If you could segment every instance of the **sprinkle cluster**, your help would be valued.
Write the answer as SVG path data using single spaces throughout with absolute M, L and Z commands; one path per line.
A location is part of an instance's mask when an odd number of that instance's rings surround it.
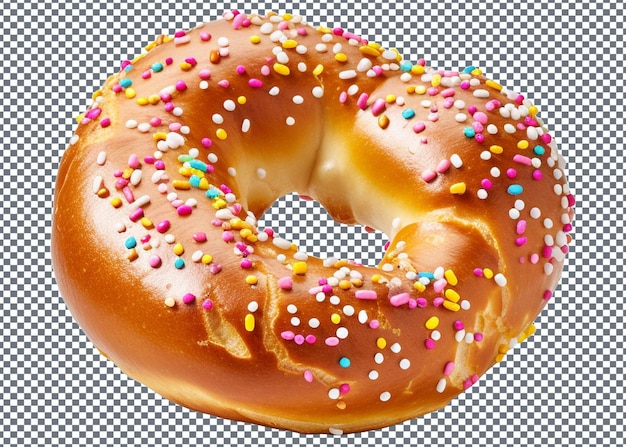
M 387 132 L 398 119 L 411 128 L 419 145 L 428 145 L 428 129 L 436 125 L 444 113 L 453 113 L 455 121 L 461 124 L 458 137 L 481 144 L 480 160 L 489 166 L 481 182 L 455 181 L 448 186 L 450 195 L 488 200 L 494 191 L 506 191 L 511 203 L 507 218 L 512 220 L 511 245 L 520 250 L 519 263 L 543 264 L 543 273 L 550 276 L 567 252 L 574 200 L 566 185 L 554 141 L 537 116 L 538 110 L 528 100 L 481 76 L 481 71 L 473 66 L 461 71 L 430 70 L 423 59 L 414 64 L 403 60 L 396 50 L 388 50 L 340 28 L 308 28 L 300 17 L 289 15 L 248 16 L 235 11 L 224 15 L 235 30 L 248 30 L 250 46 L 272 41 L 274 50 L 257 73 L 242 59 L 232 73 L 225 73 L 219 64 L 236 56 L 227 36 L 213 36 L 201 27 L 196 33 L 177 31 L 173 37 L 162 37 L 147 47 L 147 51 L 168 43 L 173 54 L 149 65 L 141 64 L 144 54 L 133 61 L 123 61 L 120 73 L 94 95 L 94 105 L 78 119 L 81 126 L 96 125 L 104 129 L 114 125 L 145 136 L 150 144 L 129 154 L 127 163 L 93 177 L 93 193 L 122 213 L 117 228 L 129 263 L 146 262 L 150 269 L 201 267 L 218 276 L 229 259 L 215 259 L 210 248 L 217 230 L 223 243 L 229 244 L 243 274 L 241 278 L 251 288 L 258 288 L 265 274 L 257 268 L 264 260 L 257 254 L 269 245 L 286 271 L 276 280 L 281 294 L 288 302 L 283 310 L 288 317 L 277 334 L 285 344 L 303 350 L 325 346 L 333 359 L 337 382 L 327 386 L 327 395 L 340 411 L 346 409 L 355 380 L 377 383 L 386 370 L 381 365 L 396 364 L 395 371 L 410 371 L 415 360 L 451 337 L 459 344 L 482 343 L 484 335 L 465 325 L 462 315 L 472 307 L 472 297 L 462 295 L 461 273 L 443 265 L 427 272 L 413 271 L 403 241 L 394 246 L 382 267 L 366 277 L 359 265 L 343 260 L 329 259 L 324 264 L 329 273 L 308 290 L 308 299 L 319 303 L 321 313 L 307 316 L 299 307 L 296 278 L 309 275 L 309 256 L 269 229 L 258 229 L 255 217 L 246 212 L 231 187 L 215 178 L 236 180 L 238 170 L 221 162 L 235 128 L 244 137 L 257 123 L 243 113 L 233 128 L 234 112 L 263 98 L 281 95 L 281 83 L 302 74 L 310 75 L 310 86 L 288 99 L 292 106 L 304 106 L 310 101 L 338 101 L 337 105 L 354 107 L 355 113 L 370 114 L 377 127 Z M 209 95 L 215 88 L 234 93 L 207 116 L 210 124 L 200 130 L 184 124 L 186 111 L 179 100 L 191 92 Z M 386 299 L 390 308 L 418 314 L 420 340 L 400 339 L 380 320 L 372 304 Z M 366 377 L 341 380 L 364 361 L 340 349 L 359 326 L 376 333 Z M 560 197 L 562 210 L 559 222 L 546 216 L 525 189 L 527 182 L 542 182 L 549 170 L 554 178 L 554 194 Z M 155 111 L 151 119 L 130 119 L 118 124 L 104 114 L 104 98 L 111 93 L 131 105 Z M 461 154 L 453 153 L 417 175 L 427 184 L 437 184 L 453 171 L 461 174 L 465 165 Z M 200 291 L 190 290 L 179 296 L 163 296 L 165 307 L 195 306 L 202 312 L 219 312 L 220 297 L 198 298 Z M 406 86 L 404 93 L 364 91 L 359 82 L 395 72 Z M 176 234 L 177 223 L 201 209 L 211 209 L 214 216 L 207 229 L 199 224 L 198 230 L 186 235 Z M 259 332 L 262 304 L 252 299 L 248 304 L 238 328 L 252 337 Z M 495 287 L 506 288 L 507 278 L 493 266 L 476 266 L 470 279 L 492 281 Z M 546 230 L 542 250 L 526 252 L 522 249 L 529 244 L 527 227 L 539 221 Z M 178 69 L 181 77 L 169 87 L 143 95 L 151 79 Z M 455 358 L 443 363 L 438 381 L 430 385 L 439 393 L 445 392 L 455 371 Z M 331 71 L 345 84 L 338 97 L 328 99 L 320 76 Z M 509 348 L 532 334 L 535 326 L 500 345 L 494 361 L 501 361 Z M 150 204 L 165 200 L 171 208 L 170 217 L 153 219 Z M 490 144 L 491 137 L 503 133 L 514 135 L 518 139 L 514 148 Z M 193 38 L 206 44 L 205 54 L 181 56 Z M 394 398 L 393 389 L 371 387 L 377 400 L 384 403 Z M 319 379 L 312 368 L 302 368 L 302 381 L 309 384 Z M 441 310 L 458 315 L 451 328 L 442 324 Z M 100 151 L 94 162 L 100 167 L 110 167 L 107 151 Z M 459 90 L 471 91 L 476 103 L 469 103 L 456 97 Z M 313 32 L 320 37 L 314 47 L 300 42 Z M 506 155 L 510 166 L 503 170 L 491 162 Z M 286 114 L 283 125 L 290 127 L 299 125 L 294 116 Z M 478 381 L 477 373 L 463 379 L 463 389 Z M 271 181 L 262 166 L 254 172 L 258 179 Z M 234 79 L 248 79 L 245 88 L 233 89 Z M 508 121 L 501 128 L 493 122 L 494 113 Z M 542 298 L 549 299 L 553 292 L 546 290 Z M 335 310 L 326 316 L 328 306 Z

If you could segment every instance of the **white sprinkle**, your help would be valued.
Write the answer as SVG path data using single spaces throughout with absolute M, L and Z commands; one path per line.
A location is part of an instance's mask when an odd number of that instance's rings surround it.
M 455 153 L 450 157 L 450 161 L 453 166 L 458 169 L 459 167 L 460 169 L 463 165 L 463 162 L 461 158 L 458 154 Z
M 234 101 L 229 99 L 229 100 L 224 101 L 223 105 L 224 109 L 231 112 L 235 110 L 236 106 L 236 105 Z
M 399 365 L 401 369 L 406 370 L 410 368 L 411 364 L 410 360 L 409 360 L 405 358 L 400 361 Z
M 357 77 L 357 73 L 356 70 L 344 70 L 339 73 L 339 78 L 343 80 L 347 80 L 356 78 Z
M 229 167 L 227 170 L 228 174 L 233 177 L 235 177 L 237 173 L 235 168 L 233 167 Z
M 333 47 L 332 51 L 333 51 L 334 55 L 335 54 L 342 52 L 343 47 L 341 43 L 336 43 Z
M 246 119 L 243 120 L 242 124 L 241 129 L 243 133 L 247 133 L 250 130 L 251 124 L 250 120 L 246 118 Z
M 465 336 L 464 341 L 469 344 L 474 342 L 474 334 L 472 333 L 467 333 Z
M 390 392 L 384 392 L 380 394 L 380 399 L 382 402 L 386 402 L 390 400 L 391 399 L 391 395 Z
M 460 304 L 461 308 L 464 310 L 469 310 L 471 306 L 471 303 L 467 300 L 462 300 Z
M 298 327 L 300 324 L 300 319 L 297 317 L 292 317 L 291 320 L 291 325 L 295 327 Z
M 460 110 L 464 109 L 465 107 L 465 103 L 464 101 L 459 99 L 454 101 L 454 107 Z
M 433 330 L 431 334 L 431 338 L 435 341 L 437 341 L 441 339 L 441 333 L 437 330 Z
M 466 121 L 467 117 L 467 115 L 463 113 L 457 113 L 455 116 L 455 120 L 460 123 Z
M 195 159 L 197 159 L 200 153 L 198 149 L 196 148 L 191 148 L 188 152 L 189 156 L 190 156 Z
M 278 95 L 280 91 L 279 87 L 275 86 L 273 86 L 269 91 L 268 93 L 272 96 L 276 96 Z
M 520 218 L 520 211 L 515 208 L 511 208 L 509 211 L 509 216 L 511 219 L 516 220 Z
M 554 188 L 554 193 L 559 196 L 563 194 L 563 190 L 562 185 L 558 184 L 555 184 L 553 190 Z
M 259 308 L 259 305 L 257 301 L 252 301 L 248 304 L 248 308 L 247 306 L 248 311 L 252 313 L 256 312 Z
M 381 352 L 375 354 L 374 359 L 375 363 L 380 365 L 381 364 L 384 362 L 384 356 Z
M 106 162 L 107 157 L 107 153 L 104 151 L 100 151 L 97 156 L 97 164 L 101 166 L 105 164 Z
M 315 47 L 316 51 L 323 53 L 327 51 L 328 49 L 326 44 L 322 43 L 317 43 Z
M 391 345 L 390 348 L 391 351 L 397 354 L 398 353 L 401 351 L 401 346 L 399 343 L 395 343 Z
M 329 301 L 331 304 L 336 306 L 340 304 L 340 299 L 338 296 L 334 295 L 330 297 Z M 330 285 L 330 282 L 329 283 Z
M 289 62 L 289 58 L 287 54 L 283 50 L 276 55 L 276 61 L 282 64 L 286 64 Z
M 385 263 L 382 267 L 382 270 L 385 272 L 392 272 L 394 271 L 394 267 L 393 265 L 389 263 Z
M 490 95 L 489 91 L 485 89 L 475 89 L 473 93 L 474 97 L 481 98 L 488 98 Z
M 491 159 L 492 153 L 488 150 L 486 150 L 481 152 L 480 157 L 482 160 L 487 161 Z
M 505 287 L 507 283 L 507 279 L 506 278 L 502 273 L 499 273 L 494 276 L 495 283 L 502 287 Z
M 140 123 L 142 124 L 138 124 L 137 128 L 140 132 L 145 133 L 149 132 L 150 131 L 152 127 L 150 123 Z
M 348 337 L 349 333 L 348 329 L 344 327 L 341 327 L 337 329 L 336 334 L 337 338 L 341 339 L 345 339 Z
M 277 247 L 284 250 L 287 250 L 291 248 L 291 242 L 283 238 L 279 237 L 275 237 L 273 240 L 273 244 Z
M 181 126 L 180 131 L 182 134 L 187 135 L 190 133 L 190 129 L 189 126 Z
M 167 234 L 164 236 L 164 240 L 169 244 L 173 244 L 176 240 L 174 235 L 172 234 Z
M 101 188 L 103 184 L 103 180 L 104 181 L 102 176 L 96 176 L 93 181 L 92 188 L 93 193 L 96 194 Z
M 533 207 L 530 211 L 530 216 L 534 219 L 538 219 L 541 215 L 541 211 L 539 208 L 535 207 Z
M 294 118 L 290 116 L 286 118 L 286 125 L 291 126 L 295 125 L 295 118 Z
M 295 95 L 292 99 L 293 102 L 298 105 L 302 104 L 304 102 L 304 98 L 303 97 L 299 95 Z
M 343 308 L 343 311 L 344 315 L 349 316 L 349 317 L 354 315 L 355 314 L 355 310 L 353 306 L 349 305 L 345 305 Z
M 119 233 L 125 232 L 126 231 L 126 227 L 124 223 L 118 222 L 115 226 L 116 231 Z
M 514 205 L 516 209 L 520 210 L 520 211 L 524 209 L 525 207 L 525 203 L 523 200 L 519 199 L 517 200 L 516 200 Z
M 287 40 L 287 38 L 281 30 L 276 30 L 270 34 L 270 40 L 273 42 L 282 42 L 286 40 Z
M 527 129 L 527 136 L 529 140 L 536 140 L 539 136 L 539 135 L 536 128 L 532 126 L 529 126 Z
M 487 132 L 492 135 L 494 135 L 498 133 L 498 129 L 496 125 L 494 124 L 489 124 L 487 127 Z
M 200 89 L 204 90 L 208 89 L 209 85 L 208 81 L 204 80 L 202 80 L 199 85 Z
M 511 134 L 516 132 L 516 127 L 513 125 L 509 123 L 508 123 L 504 125 L 504 131 Z
M 218 45 L 221 47 L 225 47 L 229 46 L 229 39 L 225 37 L 220 37 L 218 40 Z
M 287 312 L 293 315 L 294 313 L 295 315 L 298 311 L 298 310 L 297 306 L 293 304 L 289 304 L 287 307 Z
M 404 73 L 400 76 L 400 80 L 405 83 L 407 83 L 411 81 L 412 77 L 413 76 L 409 73 Z
M 464 339 L 466 332 L 464 329 L 460 329 L 462 330 L 457 331 L 455 335 L 455 339 L 457 342 L 461 342 Z
M 554 269 L 554 268 L 553 264 L 549 263 L 545 263 L 547 264 L 544 264 L 544 271 L 546 275 L 550 275 L 553 273 Z
M 496 167 L 493 167 L 490 171 L 491 176 L 495 178 L 496 178 L 500 177 L 501 173 L 500 169 Z
M 337 388 L 333 388 L 329 390 L 328 394 L 329 398 L 334 400 L 339 398 L 340 396 L 340 390 Z
M 368 378 L 373 381 L 377 380 L 379 378 L 379 374 L 378 371 L 374 370 L 371 370 L 368 375 Z
M 75 134 L 75 135 L 72 136 L 70 140 L 70 145 L 74 145 L 75 144 L 79 141 L 79 136 Z
M 266 22 L 260 28 L 260 32 L 263 34 L 268 35 L 272 33 L 274 27 L 272 23 Z
M 324 94 L 324 90 L 321 86 L 317 86 L 312 89 L 312 93 L 315 98 L 322 98 Z
M 168 148 L 172 149 L 176 149 L 184 144 L 184 138 L 179 134 L 175 132 L 169 132 L 166 137 L 165 142 Z
M 196 250 L 192 255 L 192 261 L 197 263 L 200 262 L 204 254 L 203 253 L 201 250 Z
M 296 48 L 296 52 L 301 55 L 303 55 L 307 53 L 309 48 L 304 45 L 297 45 Z
M 343 430 L 338 428 L 332 427 L 329 428 L 329 433 L 333 435 L 337 435 L 338 436 L 343 435 Z
M 358 319 L 359 323 L 363 324 L 367 323 L 368 319 L 368 316 L 366 311 L 365 310 L 361 310 L 360 312 L 359 310 Z
M 315 318 L 311 318 L 308 323 L 311 328 L 315 329 L 319 327 L 321 323 L 320 323 L 319 319 Z
M 134 120 L 131 119 L 126 121 L 125 126 L 129 129 L 133 129 L 137 127 L 138 126 L 138 122 L 135 120 Z
M 441 378 L 443 379 L 440 379 L 436 387 L 436 389 L 439 393 L 443 393 L 445 391 L 447 383 L 445 378 Z
M 544 241 L 545 245 L 550 247 L 554 246 L 554 239 L 552 235 L 546 234 L 544 237 Z
M 266 178 L 267 173 L 266 173 L 265 169 L 261 168 L 258 168 L 257 171 L 257 176 L 259 179 L 263 179 Z
M 172 112 L 173 115 L 177 117 L 178 117 L 182 116 L 183 112 L 183 109 L 180 107 L 175 107 Z
M 368 58 L 362 58 L 359 62 L 357 66 L 357 71 L 360 72 L 365 72 L 372 68 L 373 64 L 371 60 Z
M 212 115 L 212 120 L 215 124 L 219 125 L 223 124 L 224 120 L 223 116 L 220 114 L 216 113 Z
M 286 256 L 283 254 L 278 254 L 276 258 L 278 262 L 282 263 L 286 262 Z
M 487 198 L 488 196 L 488 192 L 484 189 L 479 189 L 477 192 L 477 197 L 482 200 L 488 199 Z
M 132 173 L 130 179 L 130 181 L 131 185 L 136 186 L 141 182 L 142 176 L 142 170 L 138 169 L 134 169 Z
M 323 293 L 325 292 L 320 292 L 316 294 L 316 301 L 320 303 L 324 302 L 326 297 L 327 296 Z

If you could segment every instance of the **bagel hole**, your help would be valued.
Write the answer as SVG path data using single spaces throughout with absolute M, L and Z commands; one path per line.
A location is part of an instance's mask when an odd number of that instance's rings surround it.
M 377 266 L 383 258 L 388 237 L 382 232 L 367 228 L 361 225 L 349 225 L 336 222 L 319 202 L 305 197 L 295 193 L 291 193 L 276 200 L 273 204 L 258 220 L 259 229 L 271 228 L 279 236 L 297 245 L 300 250 L 311 256 L 324 259 L 332 257 L 339 259 L 347 259 L 371 267 Z

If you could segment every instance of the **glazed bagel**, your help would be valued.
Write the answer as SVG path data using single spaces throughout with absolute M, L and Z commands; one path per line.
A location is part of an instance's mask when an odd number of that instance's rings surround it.
M 299 16 L 271 14 L 260 16 L 231 12 L 216 21 L 154 41 L 140 57 L 126 62 L 94 95 L 94 103 L 83 115 L 60 164 L 55 197 L 52 254 L 59 289 L 72 314 L 95 346 L 129 375 L 169 399 L 194 410 L 227 418 L 309 433 L 345 433 L 385 427 L 441 408 L 470 386 L 516 344 L 532 334 L 534 321 L 557 286 L 570 240 L 574 201 L 565 179 L 565 165 L 554 140 L 529 100 L 484 77 L 478 68 L 446 72 L 403 60 L 396 50 L 381 47 L 343 29 L 306 26 Z M 293 191 L 317 199 L 336 221 L 376 228 L 390 238 L 384 258 L 376 269 L 343 259 L 316 259 L 256 221 L 278 198 Z

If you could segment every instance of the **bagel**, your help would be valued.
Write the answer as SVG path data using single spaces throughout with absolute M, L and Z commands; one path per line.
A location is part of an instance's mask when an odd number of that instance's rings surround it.
M 78 119 L 78 125 L 59 166 L 53 215 L 52 254 L 58 288 L 73 316 L 97 349 L 127 374 L 163 396 L 190 409 L 226 418 L 306 433 L 347 433 L 381 428 L 440 409 L 473 384 L 515 345 L 534 333 L 533 322 L 557 287 L 571 239 L 574 200 L 565 178 L 565 161 L 530 100 L 485 77 L 475 66 L 459 71 L 436 70 L 342 29 L 307 26 L 299 15 L 247 15 L 236 11 L 191 30 L 158 37 L 143 54 L 123 65 L 94 95 L 92 105 Z M 389 237 L 387 251 L 377 268 L 346 260 L 314 258 L 257 221 L 278 198 L 293 191 L 316 199 L 337 222 L 375 227 Z

